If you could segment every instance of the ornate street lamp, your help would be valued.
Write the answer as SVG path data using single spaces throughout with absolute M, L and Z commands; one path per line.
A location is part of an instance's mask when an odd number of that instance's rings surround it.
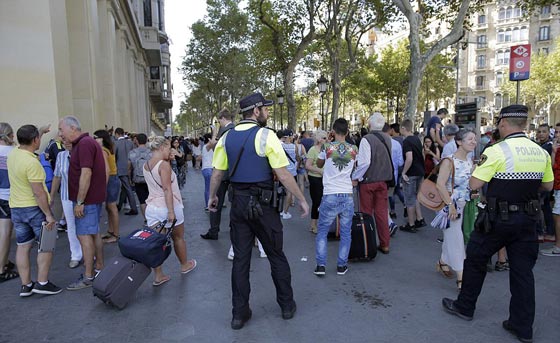
M 284 95 L 282 92 L 282 90 L 280 90 L 277 95 L 277 101 L 280 106 L 281 111 L 280 115 L 281 129 L 283 129 L 283 111 Z
M 317 79 L 317 83 L 319 90 L 320 95 L 321 93 L 321 102 L 320 106 L 321 112 L 321 124 L 322 130 L 325 130 L 324 110 L 323 106 L 323 102 L 324 94 L 326 93 L 327 89 L 328 81 L 323 74 L 322 74 L 318 80 Z

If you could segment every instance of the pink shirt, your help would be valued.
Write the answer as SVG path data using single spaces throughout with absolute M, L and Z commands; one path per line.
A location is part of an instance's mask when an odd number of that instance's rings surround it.
M 163 160 L 161 160 L 150 170 L 147 162 L 144 166 L 144 177 L 149 191 L 149 195 L 146 201 L 146 204 L 151 206 L 163 208 L 167 207 L 163 190 L 161 178 L 159 174 L 159 168 Z M 178 206 L 183 207 L 182 200 L 175 172 L 171 171 L 171 184 L 173 196 L 173 204 L 174 208 Z

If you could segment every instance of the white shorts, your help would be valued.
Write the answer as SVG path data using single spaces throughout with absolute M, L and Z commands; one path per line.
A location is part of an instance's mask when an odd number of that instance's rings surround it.
M 145 215 L 148 227 L 151 227 L 167 219 L 168 215 L 168 211 L 167 207 L 157 207 L 149 205 L 146 208 Z M 176 219 L 177 220 L 176 225 L 180 225 L 180 224 L 184 223 L 184 214 L 182 206 L 175 206 L 174 210 Z
M 554 190 L 554 205 L 552 211 L 553 214 L 556 215 L 560 215 L 560 190 Z

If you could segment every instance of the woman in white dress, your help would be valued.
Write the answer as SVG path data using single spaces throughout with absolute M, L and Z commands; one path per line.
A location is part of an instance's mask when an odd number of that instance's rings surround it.
M 469 180 L 473 170 L 473 162 L 466 156 L 474 150 L 477 144 L 475 132 L 467 129 L 462 129 L 456 134 L 455 139 L 458 149 L 453 155 L 448 158 L 441 160 L 437 183 L 437 188 L 443 200 L 447 205 L 444 209 L 448 214 L 449 223 L 448 228 L 443 229 L 444 237 L 441 256 L 436 265 L 436 269 L 444 276 L 448 278 L 453 278 L 453 270 L 457 275 L 456 285 L 459 290 L 462 284 L 462 277 L 465 254 L 464 240 L 462 230 L 462 213 L 466 202 L 470 200 Z

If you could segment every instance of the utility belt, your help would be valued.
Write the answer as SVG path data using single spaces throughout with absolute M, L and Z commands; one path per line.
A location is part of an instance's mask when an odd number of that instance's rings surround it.
M 529 216 L 536 216 L 540 214 L 541 209 L 540 200 L 536 199 L 520 203 L 511 203 L 507 201 L 499 201 L 495 198 L 487 198 L 487 202 L 480 202 L 478 205 L 478 215 L 475 221 L 474 227 L 476 231 L 486 233 L 492 232 L 492 224 L 498 219 L 502 221 L 508 221 L 510 218 L 510 213 L 523 213 Z
M 272 189 L 255 186 L 251 186 L 244 188 L 237 188 L 232 184 L 229 185 L 228 192 L 229 200 L 233 202 L 233 197 L 238 196 L 249 197 L 246 219 L 253 219 L 262 215 L 262 209 L 261 205 L 268 206 L 276 208 L 279 213 L 282 211 L 286 192 L 283 186 L 278 181 L 274 181 Z

